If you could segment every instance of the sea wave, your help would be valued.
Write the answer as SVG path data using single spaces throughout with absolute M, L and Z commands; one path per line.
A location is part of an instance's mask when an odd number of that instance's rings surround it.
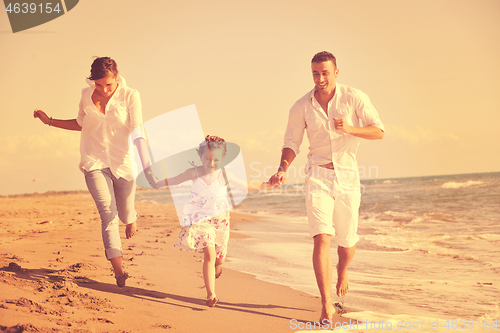
M 474 181 L 470 180 L 466 182 L 447 182 L 445 183 L 440 187 L 445 188 L 449 188 L 453 189 L 467 187 L 476 185 L 480 185 L 484 183 L 485 182 L 479 181 Z

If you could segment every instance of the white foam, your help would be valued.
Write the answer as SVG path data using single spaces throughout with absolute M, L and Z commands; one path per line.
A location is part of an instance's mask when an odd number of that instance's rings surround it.
M 445 188 L 453 189 L 467 187 L 476 185 L 480 185 L 484 183 L 485 182 L 479 181 L 475 181 L 469 180 L 471 181 L 463 182 L 447 182 L 445 183 L 440 187 Z

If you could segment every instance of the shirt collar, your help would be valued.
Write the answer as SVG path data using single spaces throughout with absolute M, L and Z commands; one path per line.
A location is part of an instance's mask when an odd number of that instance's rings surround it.
M 314 97 L 315 92 L 317 91 L 317 87 L 315 85 L 314 87 L 310 93 L 310 102 L 311 102 L 313 106 L 320 107 L 321 107 L 317 101 Z M 337 82 L 336 85 L 334 95 L 328 104 L 330 105 L 337 97 L 339 93 L 339 85 Z M 317 104 L 319 105 L 316 105 Z

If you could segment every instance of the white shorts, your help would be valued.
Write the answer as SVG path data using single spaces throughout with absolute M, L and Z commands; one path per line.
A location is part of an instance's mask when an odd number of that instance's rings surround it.
M 358 242 L 359 238 L 357 234 L 358 219 L 360 202 L 360 195 L 349 193 L 336 193 L 339 186 L 335 174 L 335 170 L 317 166 L 313 166 L 309 171 L 306 181 L 306 206 L 311 236 L 313 237 L 319 234 L 324 234 L 335 235 L 335 240 L 339 246 L 346 247 L 352 247 Z

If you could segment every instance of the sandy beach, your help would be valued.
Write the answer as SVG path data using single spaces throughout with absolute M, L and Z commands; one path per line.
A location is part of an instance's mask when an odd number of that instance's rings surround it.
M 105 258 L 100 231 L 100 220 L 90 194 L 85 192 L 51 193 L 0 198 L 0 314 L 0 332 L 163 332 L 167 331 L 188 332 L 293 332 L 291 320 L 311 322 L 319 319 L 320 303 L 318 298 L 280 285 L 260 281 L 250 275 L 224 268 L 221 278 L 217 280 L 216 289 L 220 301 L 215 308 L 207 308 L 204 299 L 206 295 L 202 275 L 202 255 L 173 249 L 180 227 L 173 207 L 169 206 L 138 202 L 136 208 L 139 214 L 138 233 L 130 240 L 125 239 L 125 226 L 121 227 L 125 269 L 130 275 L 125 288 L 116 285 L 111 266 Z M 231 214 L 232 228 L 253 219 L 251 215 Z M 239 232 L 232 230 L 231 237 L 249 237 Z M 344 321 L 337 315 L 334 320 Z

